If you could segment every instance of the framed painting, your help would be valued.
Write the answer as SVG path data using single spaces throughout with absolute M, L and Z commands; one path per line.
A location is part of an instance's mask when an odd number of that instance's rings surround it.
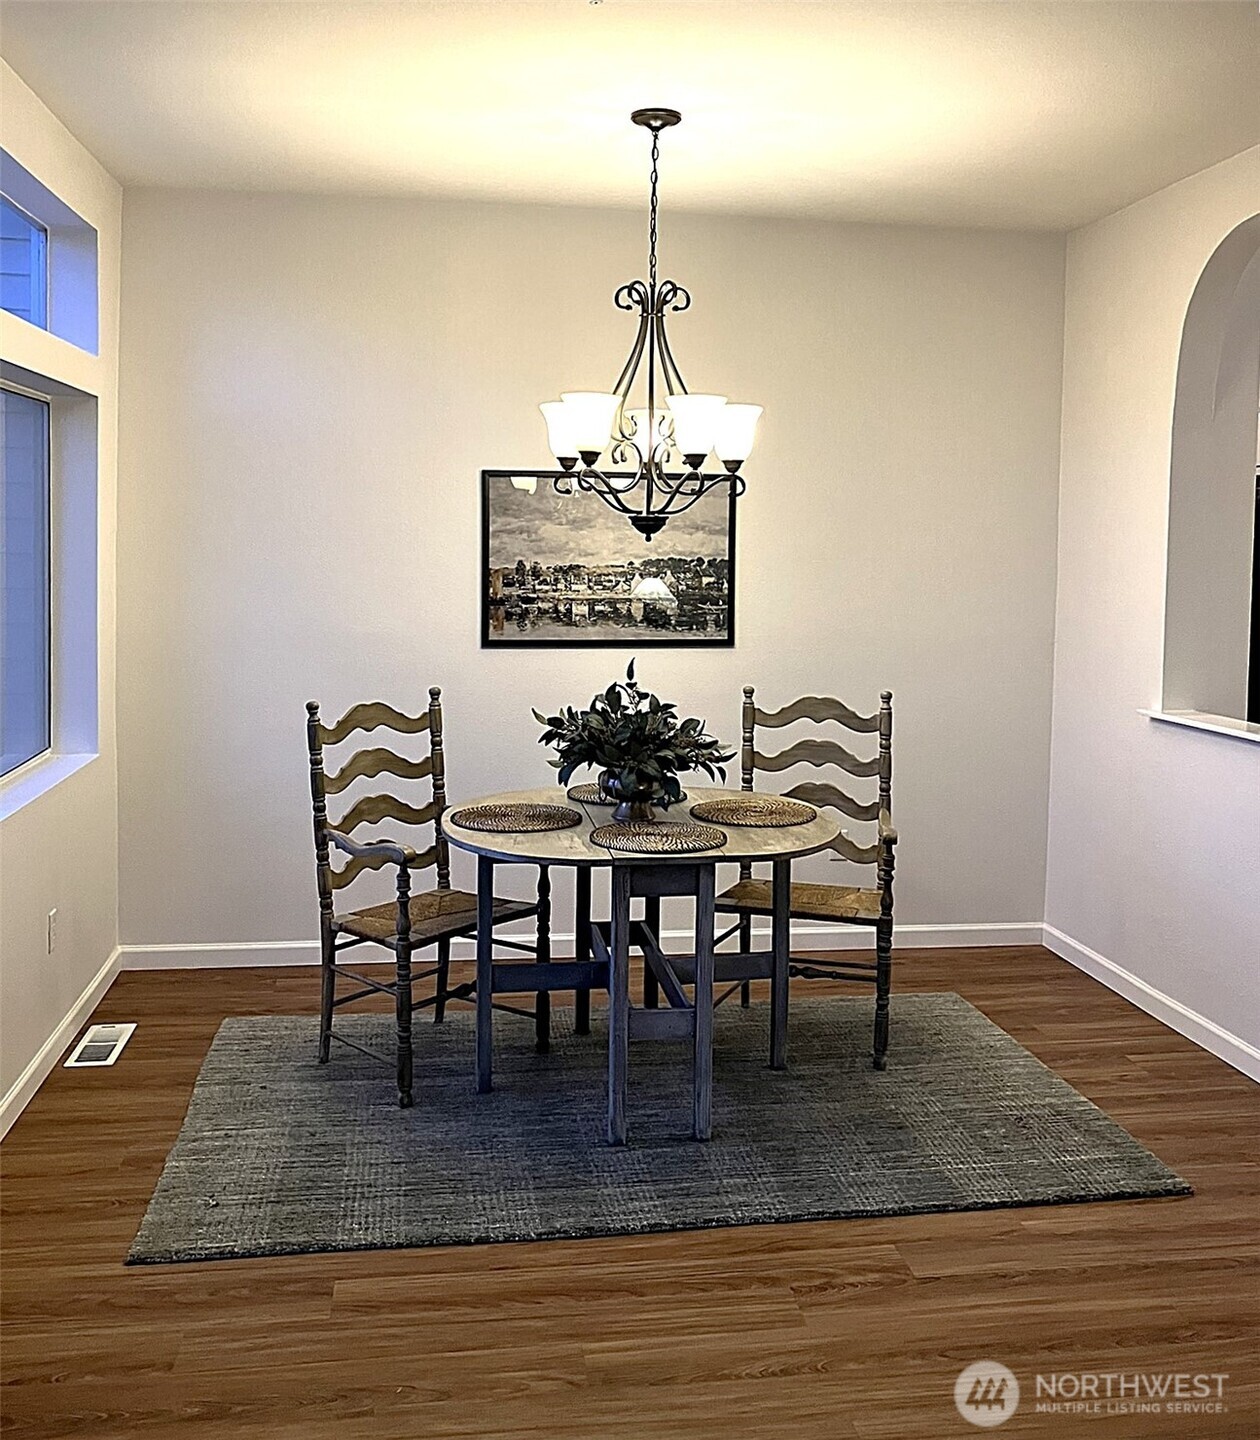
M 481 647 L 629 646 L 733 646 L 735 633 L 735 500 L 727 487 L 716 488 L 683 514 L 674 515 L 650 543 L 625 518 L 591 493 L 556 494 L 549 472 L 486 470 L 481 473 Z

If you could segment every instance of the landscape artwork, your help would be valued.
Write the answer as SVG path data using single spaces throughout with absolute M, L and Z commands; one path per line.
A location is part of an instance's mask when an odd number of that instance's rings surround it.
M 556 494 L 550 477 L 504 471 L 482 471 L 482 646 L 729 646 L 734 644 L 734 501 L 727 487 L 717 487 L 684 513 L 673 515 L 651 542 L 644 539 L 625 516 L 591 493 Z M 638 491 L 626 499 L 633 506 Z

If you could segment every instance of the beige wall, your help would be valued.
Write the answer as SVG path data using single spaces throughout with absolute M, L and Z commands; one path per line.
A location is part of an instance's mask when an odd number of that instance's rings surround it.
M 1178 353 L 1189 300 L 1209 258 L 1227 234 L 1258 209 L 1260 150 L 1254 150 L 1188 179 L 1070 237 L 1068 251 L 1058 595 L 1047 919 L 1055 946 L 1197 1039 L 1260 1071 L 1260 744 L 1161 724 L 1138 714 L 1140 707 L 1158 707 L 1161 690 L 1172 415 Z
M 99 726 L 96 758 L 0 822 L 0 1096 L 0 1130 L 42 1075 L 39 1063 L 55 1061 L 58 1045 L 70 1039 L 92 996 L 108 978 L 108 966 L 117 941 L 117 836 L 115 710 L 115 564 L 117 369 L 121 190 L 10 69 L 0 61 L 0 143 L 23 166 L 99 231 L 100 354 L 91 355 L 7 315 L 0 319 L 0 348 L 5 362 L 98 396 L 97 646 Z M 47 954 L 47 914 L 58 910 L 56 951 Z M 54 473 L 54 506 L 66 478 Z
M 224 959 L 223 944 L 311 941 L 315 918 L 302 729 L 304 700 L 318 696 L 330 715 L 369 695 L 416 707 L 430 683 L 446 687 L 453 798 L 546 779 L 529 706 L 582 700 L 626 664 L 621 651 L 481 652 L 478 648 L 478 470 L 547 462 L 538 402 L 566 388 L 607 386 L 630 344 L 631 322 L 611 306 L 612 289 L 643 269 L 644 218 L 636 213 L 459 204 L 129 191 L 125 208 L 120 636 L 122 940 L 160 960 Z M 970 938 L 939 927 L 1039 923 L 1043 904 L 1061 356 L 1062 237 L 665 216 L 663 232 L 664 271 L 691 286 L 696 305 L 673 325 L 676 352 L 693 385 L 764 402 L 767 418 L 739 518 L 738 649 L 644 652 L 641 677 L 735 738 L 740 685 L 755 681 L 769 706 L 815 689 L 873 705 L 881 685 L 897 691 L 897 810 L 903 841 L 898 918 L 939 938 Z M 991 940 L 1039 935 L 984 929 Z

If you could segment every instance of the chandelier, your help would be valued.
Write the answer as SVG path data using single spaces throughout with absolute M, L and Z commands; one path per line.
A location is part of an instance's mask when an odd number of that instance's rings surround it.
M 666 312 L 682 312 L 692 304 L 689 292 L 672 280 L 657 280 L 659 140 L 661 131 L 680 122 L 680 113 L 671 109 L 650 108 L 633 111 L 631 120 L 651 132 L 648 280 L 635 279 L 617 289 L 613 300 L 618 309 L 638 313 L 637 331 L 625 364 L 611 392 L 572 391 L 540 406 L 546 422 L 549 445 L 562 470 L 542 473 L 561 495 L 587 491 L 621 514 L 650 542 L 672 515 L 684 512 L 717 487 L 726 487 L 737 497 L 746 487 L 740 470 L 751 450 L 762 406 L 730 403 L 724 395 L 688 392 L 672 353 L 666 331 Z M 630 408 L 630 397 L 642 367 L 646 405 Z M 597 468 L 606 451 L 617 470 Z M 723 469 L 709 473 L 704 469 L 712 455 Z

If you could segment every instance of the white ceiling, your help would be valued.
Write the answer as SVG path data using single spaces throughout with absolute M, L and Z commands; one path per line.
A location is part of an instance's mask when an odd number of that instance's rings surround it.
M 3 0 L 0 52 L 123 184 L 355 193 L 447 195 L 556 203 L 642 204 L 647 138 L 626 119 L 635 106 L 667 104 L 684 112 L 684 126 L 664 136 L 663 203 L 672 208 L 1002 227 L 1075 228 L 1260 140 L 1260 21 L 1255 0 L 1124 0 L 838 3 L 821 0 L 501 0 L 339 4 L 161 0 Z

